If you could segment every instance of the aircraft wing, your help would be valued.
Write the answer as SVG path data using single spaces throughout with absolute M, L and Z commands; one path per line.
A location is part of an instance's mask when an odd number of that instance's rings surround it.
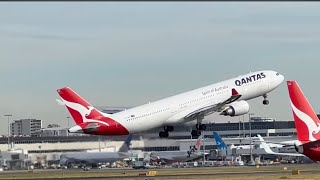
M 175 160 L 173 155 L 166 154 L 155 152 L 151 152 L 150 157 L 153 159 L 158 159 L 162 160 L 171 161 Z
M 214 112 L 220 112 L 224 110 L 225 109 L 225 105 L 229 104 L 239 99 L 241 96 L 233 87 L 232 91 L 231 96 L 227 99 L 220 102 L 216 101 L 199 107 L 196 109 L 188 113 L 184 118 L 187 119 L 191 119 L 189 120 L 195 119 L 198 117 L 200 117 L 208 115 Z
M 305 156 L 305 155 L 297 153 L 279 153 L 272 151 L 270 147 L 258 133 L 257 135 L 261 143 L 261 147 L 264 149 L 267 154 L 281 155 L 284 156 Z
M 285 147 L 295 146 L 295 143 L 293 142 L 276 142 L 268 141 L 264 141 L 262 142 L 273 144 L 283 145 Z M 255 142 L 261 142 L 263 141 L 257 140 L 252 141 Z

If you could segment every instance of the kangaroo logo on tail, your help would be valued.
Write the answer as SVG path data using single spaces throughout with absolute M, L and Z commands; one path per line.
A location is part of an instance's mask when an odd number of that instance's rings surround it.
M 294 114 L 302 121 L 303 121 L 308 128 L 309 141 L 316 141 L 320 136 L 320 123 L 318 122 L 316 122 L 309 116 L 295 107 L 293 103 L 291 101 L 291 106 Z M 297 128 L 299 128 L 298 126 Z
M 66 88 L 59 89 L 58 92 L 62 100 L 62 101 L 69 111 L 76 123 L 79 124 L 86 122 L 92 122 L 99 123 L 103 124 L 107 126 L 111 126 L 106 122 L 101 120 L 100 119 L 104 117 L 108 117 L 108 114 L 100 112 L 95 108 L 92 106 L 77 94 L 70 88 L 66 87 Z
M 287 81 L 287 83 L 290 99 L 292 109 L 295 123 L 298 137 L 298 140 L 303 141 L 309 142 L 310 141 L 315 141 L 320 139 L 320 122 L 316 114 L 305 96 L 296 81 Z
M 90 119 L 92 118 L 96 118 L 97 117 L 92 117 L 91 113 L 93 110 L 96 111 L 100 112 L 93 107 L 92 106 L 88 106 L 87 108 L 84 106 L 83 106 L 80 104 L 67 101 L 62 98 L 62 99 L 66 106 L 77 111 L 81 114 L 82 120 L 84 122 L 96 122 L 104 124 L 108 126 L 110 125 L 106 122 L 94 119 Z M 101 115 L 102 117 L 102 114 Z

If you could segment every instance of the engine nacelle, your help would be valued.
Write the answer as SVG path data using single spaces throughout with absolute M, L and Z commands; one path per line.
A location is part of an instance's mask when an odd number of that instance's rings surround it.
M 221 115 L 230 116 L 236 116 L 245 114 L 249 112 L 250 108 L 249 104 L 246 101 L 242 100 L 241 101 L 235 102 L 230 104 L 228 108 L 226 109 L 221 113 L 220 113 Z

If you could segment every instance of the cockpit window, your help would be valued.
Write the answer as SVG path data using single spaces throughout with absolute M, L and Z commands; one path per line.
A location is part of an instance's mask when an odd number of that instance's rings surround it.
M 276 73 L 276 76 L 279 76 L 279 73 Z

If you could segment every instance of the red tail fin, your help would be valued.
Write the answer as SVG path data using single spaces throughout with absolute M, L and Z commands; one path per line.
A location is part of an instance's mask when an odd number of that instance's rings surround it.
M 76 123 L 76 124 L 80 124 L 84 122 L 88 119 L 92 119 L 95 117 L 100 117 L 104 115 L 101 112 L 97 110 L 81 97 L 70 88 L 66 87 L 61 89 L 57 90 L 68 110 Z
M 314 141 L 320 139 L 320 122 L 316 114 L 312 108 L 306 97 L 304 95 L 297 82 L 295 81 L 287 81 L 287 84 L 292 108 L 297 132 L 298 140 L 304 142 Z

